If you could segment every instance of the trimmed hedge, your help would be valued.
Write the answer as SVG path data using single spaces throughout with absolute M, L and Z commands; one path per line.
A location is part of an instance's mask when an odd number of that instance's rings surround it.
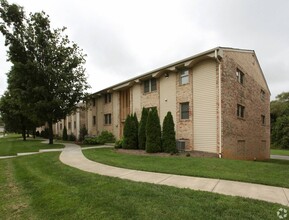
M 138 139 L 138 148 L 141 149 L 145 149 L 146 147 L 146 127 L 148 115 L 148 110 L 147 108 L 143 108 L 142 110 L 141 119 L 139 124 Z
M 163 123 L 162 142 L 162 148 L 164 152 L 171 153 L 177 153 L 178 151 L 176 145 L 175 130 L 173 118 L 171 112 L 168 112 L 164 119 Z
M 151 153 L 161 152 L 161 130 L 160 121 L 157 110 L 158 109 L 154 108 L 150 110 L 148 115 L 146 127 L 146 152 Z

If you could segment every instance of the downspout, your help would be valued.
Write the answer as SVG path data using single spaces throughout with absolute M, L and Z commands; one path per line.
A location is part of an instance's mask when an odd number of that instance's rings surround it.
M 222 158 L 222 111 L 221 88 L 221 74 L 222 76 L 221 67 L 221 62 L 218 57 L 218 49 L 216 49 L 215 52 L 215 59 L 217 60 L 218 64 L 218 68 L 219 76 L 218 74 L 219 86 L 219 107 L 218 105 L 219 109 L 219 135 L 218 133 L 219 137 L 219 158 Z

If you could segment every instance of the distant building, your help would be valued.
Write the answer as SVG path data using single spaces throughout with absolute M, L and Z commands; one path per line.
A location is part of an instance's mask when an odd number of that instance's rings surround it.
M 90 135 L 97 135 L 104 130 L 111 131 L 118 139 L 123 135 L 124 122 L 128 114 L 135 112 L 140 120 L 142 107 L 149 108 L 156 107 L 162 122 L 167 112 L 171 110 L 174 120 L 178 145 L 188 151 L 200 151 L 218 154 L 225 158 L 257 160 L 269 159 L 270 139 L 270 92 L 261 68 L 254 51 L 230 48 L 218 47 L 149 72 L 92 94 L 88 110 L 79 112 L 54 125 L 54 132 L 60 135 L 65 122 L 68 131 L 78 135 L 81 124 L 86 126 Z

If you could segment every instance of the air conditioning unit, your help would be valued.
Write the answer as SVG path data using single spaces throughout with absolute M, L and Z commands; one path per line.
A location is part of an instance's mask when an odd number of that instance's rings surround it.
M 187 144 L 188 140 L 184 139 L 180 139 L 176 141 L 177 150 L 180 152 L 183 151 L 185 151 Z

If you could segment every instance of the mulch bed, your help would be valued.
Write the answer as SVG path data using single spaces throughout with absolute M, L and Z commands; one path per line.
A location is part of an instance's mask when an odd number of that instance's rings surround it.
M 122 149 L 116 149 L 115 151 L 119 153 L 135 155 L 150 156 L 168 157 L 198 157 L 215 158 L 219 156 L 216 154 L 204 152 L 196 151 L 189 151 L 181 152 L 172 155 L 168 153 L 148 153 L 144 150 L 123 149 Z

